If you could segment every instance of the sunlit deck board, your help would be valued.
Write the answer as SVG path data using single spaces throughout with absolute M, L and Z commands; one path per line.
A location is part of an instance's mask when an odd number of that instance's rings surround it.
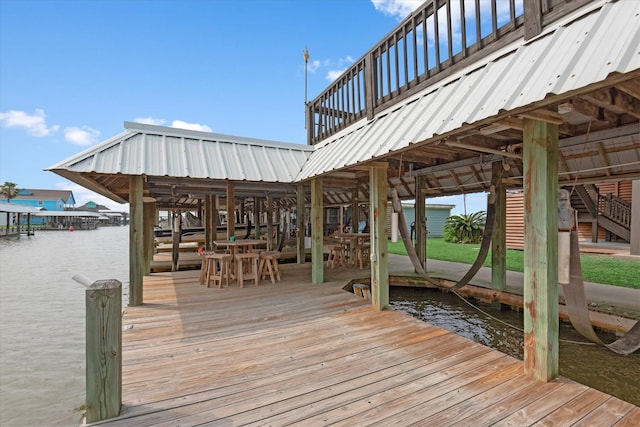
M 522 362 L 396 311 L 375 312 L 368 302 L 340 289 L 354 273 L 329 269 L 324 278 L 333 281 L 320 285 L 311 285 L 309 265 L 282 265 L 285 280 L 274 285 L 265 281 L 258 287 L 207 288 L 198 284 L 199 270 L 158 274 L 145 279 L 144 306 L 127 308 L 123 321 L 123 410 L 120 418 L 100 423 L 114 426 L 137 425 L 311 425 L 445 425 L 529 425 L 538 422 L 545 425 L 567 425 L 589 419 L 600 425 L 638 422 L 638 407 L 563 378 L 545 385 L 523 375 Z

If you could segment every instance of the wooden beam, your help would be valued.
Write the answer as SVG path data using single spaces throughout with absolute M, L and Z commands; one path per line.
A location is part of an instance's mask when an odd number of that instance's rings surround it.
M 363 171 L 368 170 L 373 167 L 378 168 L 389 168 L 389 166 L 388 162 L 371 161 L 366 163 L 367 164 L 357 165 L 352 166 L 348 169 L 353 170 L 359 170 Z
M 551 381 L 558 376 L 558 273 L 557 240 L 558 236 L 557 221 L 558 186 L 558 126 L 547 122 L 525 119 L 524 124 L 524 197 L 525 245 L 524 290 L 525 311 L 524 316 L 524 364 L 526 373 L 542 381 Z
M 131 176 L 129 184 L 129 196 L 130 218 L 129 232 L 130 236 L 129 245 L 129 306 L 135 306 L 142 305 L 143 303 L 144 249 L 143 198 L 143 176 Z
M 556 112 L 542 109 L 531 111 L 524 113 L 520 113 L 519 116 L 525 118 L 557 125 L 561 125 L 564 123 L 564 119 L 561 114 Z
M 311 180 L 311 221 L 312 243 L 312 284 L 324 283 L 324 279 L 323 275 L 324 271 L 323 218 L 323 191 L 322 178 L 318 177 Z
M 619 90 L 636 99 L 640 99 L 640 80 L 636 79 L 633 79 L 628 81 L 622 82 L 614 86 Z
M 371 285 L 372 305 L 379 310 L 386 310 L 389 306 L 388 244 L 387 219 L 387 169 L 384 167 L 372 167 L 370 171 L 370 184 L 371 202 L 369 211 L 370 217 L 370 229 L 371 251 L 372 255 L 371 264 Z

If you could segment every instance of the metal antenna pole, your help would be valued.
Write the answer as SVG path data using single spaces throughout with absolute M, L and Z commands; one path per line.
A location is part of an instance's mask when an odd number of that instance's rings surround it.
M 307 48 L 305 46 L 305 49 L 303 55 L 305 63 L 305 72 L 304 93 L 305 115 L 305 129 L 307 129 L 307 114 L 306 110 L 307 104 L 307 74 L 309 57 L 309 53 Z

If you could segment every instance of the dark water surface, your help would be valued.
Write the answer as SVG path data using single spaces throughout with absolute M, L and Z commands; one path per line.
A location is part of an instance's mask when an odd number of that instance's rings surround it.
M 474 309 L 455 295 L 432 289 L 417 289 L 393 287 L 390 294 L 391 307 L 442 328 L 517 358 L 523 361 L 523 313 L 510 310 L 493 310 L 491 305 L 470 301 L 492 316 L 517 327 L 516 330 Z M 573 342 L 586 342 L 584 338 L 577 334 L 569 323 L 561 322 L 560 327 L 559 365 L 560 375 L 617 397 L 640 407 L 640 354 L 636 353 L 628 356 L 618 355 L 599 346 L 579 344 Z M 615 340 L 615 335 L 598 333 L 606 343 Z
M 85 289 L 71 279 L 73 275 L 80 274 L 93 281 L 101 279 L 116 279 L 122 281 L 124 290 L 128 292 L 128 227 L 106 227 L 95 230 L 83 231 L 38 231 L 35 236 L 11 240 L 0 239 L 0 426 L 79 426 L 83 412 L 81 408 L 85 400 Z

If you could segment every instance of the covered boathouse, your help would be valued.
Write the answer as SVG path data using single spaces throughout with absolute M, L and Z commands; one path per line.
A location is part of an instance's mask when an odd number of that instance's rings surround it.
M 203 210 L 206 230 L 215 229 L 216 201 L 224 197 L 228 211 L 234 211 L 237 200 L 292 199 L 300 216 L 306 206 L 311 206 L 311 251 L 310 284 L 325 284 L 322 208 L 328 204 L 368 203 L 371 243 L 371 279 L 372 307 L 383 320 L 388 303 L 387 204 L 396 193 L 401 200 L 416 199 L 417 257 L 423 265 L 427 260 L 424 225 L 424 197 L 486 191 L 496 213 L 492 241 L 492 282 L 496 293 L 505 288 L 505 190 L 523 187 L 525 203 L 525 312 L 524 375 L 538 383 L 558 384 L 558 187 L 629 179 L 633 180 L 632 253 L 640 254 L 640 50 L 640 3 L 624 0 L 524 0 L 520 11 L 511 0 L 509 19 L 499 21 L 495 7 L 491 11 L 491 32 L 482 31 L 479 1 L 474 3 L 475 18 L 463 21 L 460 33 L 452 31 L 451 14 L 471 5 L 457 0 L 434 0 L 423 4 L 307 105 L 308 145 L 295 145 L 125 122 L 126 131 L 47 169 L 114 200 L 131 204 L 129 308 L 143 310 L 147 301 L 142 291 L 152 256 L 153 225 L 156 209 Z M 640 418 L 640 409 L 596 398 L 589 401 L 588 418 L 631 426 Z M 218 417 L 213 409 L 199 422 L 234 421 L 233 416 Z M 304 263 L 304 235 L 298 230 L 298 262 Z M 173 417 L 185 409 L 175 399 L 167 404 Z M 506 403 L 505 411 L 529 407 L 524 394 L 516 407 Z M 381 397 L 374 413 L 384 419 L 385 399 Z M 233 370 L 233 361 L 225 358 L 219 369 Z M 130 413 L 145 413 L 145 409 L 130 402 Z M 310 286 L 294 291 L 313 294 L 320 288 Z M 146 412 L 160 411 L 160 396 Z M 300 410 L 314 411 L 312 403 Z

